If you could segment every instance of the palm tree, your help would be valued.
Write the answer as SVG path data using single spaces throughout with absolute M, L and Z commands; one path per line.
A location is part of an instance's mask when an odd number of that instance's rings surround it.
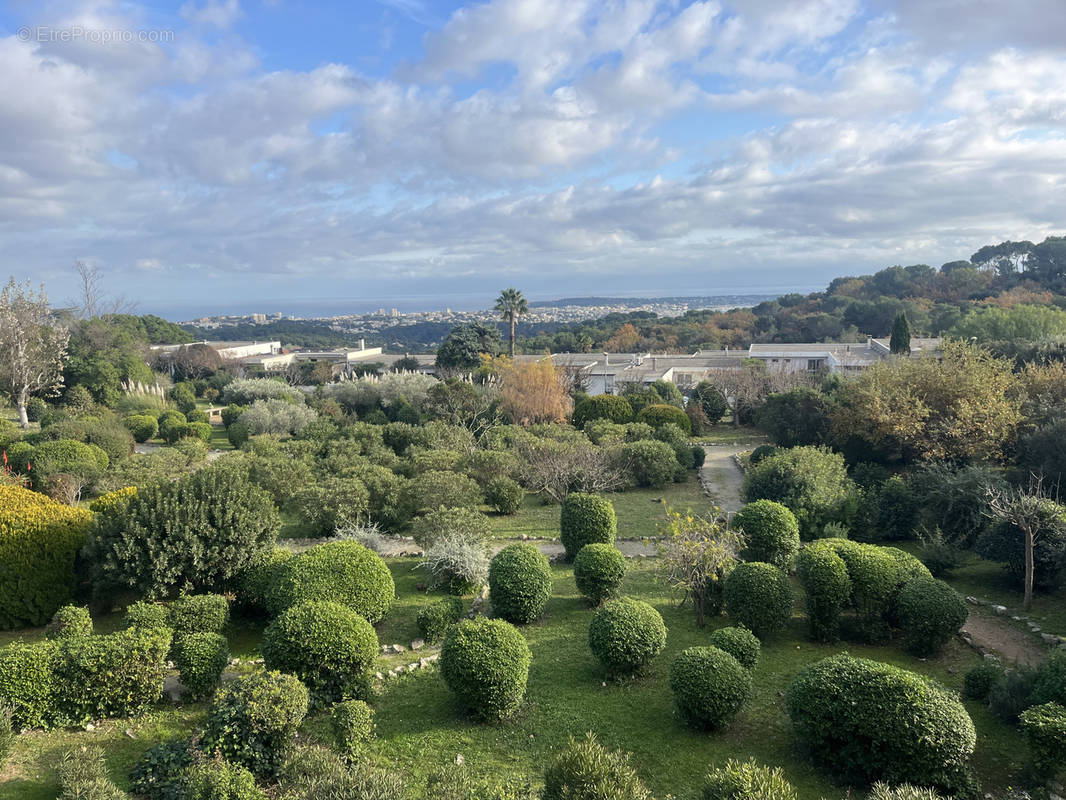
M 512 359 L 515 354 L 515 332 L 516 318 L 521 315 L 527 314 L 529 310 L 528 303 L 520 291 L 514 288 L 508 288 L 501 291 L 493 309 L 501 314 L 501 319 L 509 322 L 509 352 Z

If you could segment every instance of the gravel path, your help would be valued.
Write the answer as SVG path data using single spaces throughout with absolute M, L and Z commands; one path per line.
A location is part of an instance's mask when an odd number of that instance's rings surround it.
M 980 609 L 971 607 L 968 619 L 962 629 L 980 649 L 997 653 L 1005 664 L 1019 663 L 1030 666 L 1037 666 L 1045 660 L 1048 654 L 1048 648 L 1043 646 L 1029 634 L 1021 630 L 1002 618 L 993 616 Z
M 704 465 L 700 473 L 700 481 L 708 495 L 726 514 L 732 514 L 739 510 L 743 504 L 740 496 L 743 483 L 743 476 L 733 457 L 738 453 L 751 449 L 751 445 L 741 444 L 729 445 L 708 445 L 704 447 L 707 455 Z

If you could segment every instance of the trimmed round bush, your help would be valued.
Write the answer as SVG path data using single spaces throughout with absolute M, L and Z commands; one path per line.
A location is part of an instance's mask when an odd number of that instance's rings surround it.
M 560 518 L 560 538 L 565 549 L 566 559 L 571 562 L 585 545 L 593 543 L 613 543 L 616 537 L 617 522 L 613 506 L 609 500 L 599 495 L 588 493 L 572 493 L 566 496 L 562 506 Z
M 260 777 L 271 777 L 278 774 L 296 733 L 308 710 L 309 699 L 308 690 L 296 677 L 275 672 L 258 672 L 223 684 L 216 693 L 208 713 L 201 747 L 208 752 L 217 751 L 226 759 L 244 766 Z
M 745 502 L 767 499 L 782 503 L 794 513 L 800 526 L 802 538 L 815 539 L 827 523 L 841 519 L 848 498 L 853 489 L 843 456 L 823 448 L 805 446 L 780 450 L 752 465 L 746 477 L 743 492 Z
M 807 546 L 800 551 L 797 561 L 797 573 L 805 591 L 807 616 L 811 637 L 818 641 L 833 642 L 839 637 L 840 614 L 849 601 L 851 594 L 851 583 L 846 564 L 826 539 Z
M 644 407 L 636 416 L 636 421 L 645 423 L 656 429 L 668 423 L 676 424 L 686 435 L 691 435 L 691 422 L 683 410 L 675 406 L 661 403 L 655 403 Z
M 134 438 L 137 443 L 143 443 L 155 437 L 158 433 L 158 421 L 154 416 L 146 414 L 137 414 L 128 416 L 123 421 L 124 424 Z
M 702 795 L 702 800 L 798 800 L 794 787 L 788 782 L 780 768 L 776 767 L 771 768 L 759 765 L 753 758 L 744 763 L 731 759 L 721 767 L 711 770 L 708 776 Z
M 353 756 L 372 740 L 374 733 L 373 709 L 365 702 L 360 700 L 349 700 L 335 704 L 330 715 L 331 727 L 338 750 L 343 753 Z
M 1000 662 L 985 659 L 964 674 L 963 691 L 963 696 L 968 699 L 983 701 L 987 699 L 993 688 L 1005 679 L 1005 669 Z
M 660 614 L 648 603 L 630 598 L 622 598 L 606 602 L 596 613 L 589 625 L 588 641 L 591 651 L 611 675 L 625 675 L 640 671 L 663 651 L 666 642 L 667 630 Z
M 663 488 L 674 480 L 680 466 L 673 447 L 664 442 L 658 441 L 640 440 L 624 445 L 622 449 L 622 459 L 628 466 L 633 483 L 644 488 Z
M 480 485 L 473 479 L 463 474 L 446 470 L 429 470 L 414 477 L 408 487 L 408 496 L 411 508 L 415 511 L 428 511 L 443 507 L 456 508 L 460 507 L 475 508 L 483 502 L 483 493 Z
M 46 635 L 48 639 L 66 639 L 93 635 L 93 624 L 88 608 L 68 605 L 57 610 L 47 628 Z
M 633 420 L 633 408 L 627 399 L 621 396 L 604 394 L 584 398 L 575 405 L 572 420 L 574 427 L 581 429 L 590 421 L 603 419 L 618 424 L 624 424 Z
M 745 628 L 735 627 L 726 627 L 715 630 L 711 635 L 710 640 L 711 645 L 730 654 L 746 669 L 752 670 L 757 666 L 761 650 L 761 645 L 759 640 L 752 632 Z
M 914 577 L 904 583 L 899 595 L 896 607 L 899 624 L 904 633 L 908 648 L 920 656 L 935 655 L 954 636 L 958 633 L 968 617 L 968 610 L 965 599 L 946 583 L 931 577 Z
M 525 639 L 517 629 L 503 620 L 480 618 L 472 620 L 463 620 L 449 628 L 442 647 L 440 661 L 441 675 L 461 707 L 482 720 L 500 720 L 513 714 L 523 703 L 531 658 L 531 652 Z
M 679 715 L 691 727 L 702 730 L 720 731 L 727 727 L 750 696 L 752 685 L 752 675 L 729 653 L 713 646 L 688 648 L 677 656 L 671 666 L 670 685 Z
M 175 637 L 171 650 L 171 657 L 179 672 L 182 684 L 188 689 L 193 698 L 202 698 L 210 695 L 219 682 L 223 672 L 229 661 L 229 647 L 225 637 L 216 632 L 198 632 L 181 634 Z
M 790 570 L 800 546 L 799 525 L 794 515 L 786 506 L 771 500 L 758 500 L 744 506 L 733 518 L 732 525 L 744 533 L 746 544 L 745 557 L 753 561 L 769 563 L 785 571 Z
M 724 601 L 729 618 L 746 627 L 761 639 L 784 629 L 791 618 L 793 594 L 787 575 L 774 565 L 758 562 L 745 562 L 737 565 L 726 579 L 724 587 Z
M 592 543 L 581 548 L 574 560 L 573 569 L 575 581 L 578 589 L 593 605 L 597 606 L 618 595 L 627 569 L 625 557 L 613 544 L 601 543 Z
M 382 620 L 391 606 L 395 595 L 395 586 L 390 570 L 379 555 L 358 542 L 350 541 L 338 541 L 316 546 L 292 558 L 280 566 L 277 580 L 269 588 L 267 594 L 267 606 L 272 613 L 277 614 L 299 602 L 312 601 L 334 601 L 349 606 L 371 623 Z
M 892 783 L 910 783 L 947 789 L 961 788 L 968 778 L 968 761 L 974 750 L 976 737 L 973 723 L 957 696 L 923 676 L 887 664 L 840 654 L 807 666 L 792 681 L 785 700 L 797 737 L 821 766 L 845 781 L 863 783 L 883 780 Z
M 376 632 L 369 622 L 348 606 L 329 601 L 307 601 L 289 608 L 266 627 L 260 647 L 266 667 L 296 675 L 309 690 L 316 701 L 326 703 L 365 696 L 369 682 L 369 674 L 379 647 Z
M 168 604 L 170 627 L 177 633 L 200 633 L 204 632 L 219 633 L 224 629 L 229 620 L 229 603 L 225 596 L 215 594 L 203 594 L 199 595 L 188 595 L 180 597 Z
M 487 484 L 485 492 L 486 502 L 499 513 L 505 515 L 512 515 L 519 510 L 525 496 L 525 490 L 516 482 L 507 476 L 500 476 L 490 480 Z
M 448 597 L 424 606 L 417 615 L 417 624 L 420 632 L 425 642 L 432 644 L 442 641 L 449 626 L 459 621 L 463 616 L 467 606 L 461 597 Z
M 492 558 L 489 568 L 488 582 L 490 589 L 490 598 L 494 615 L 515 624 L 525 624 L 541 616 L 551 595 L 553 576 L 547 559 L 534 544 L 516 543 L 504 548 Z
M 887 616 L 891 608 L 893 598 L 901 582 L 900 565 L 887 548 L 839 539 L 826 539 L 829 544 L 845 563 L 851 585 L 851 603 L 859 614 L 867 620 L 879 622 Z
M 542 800 L 652 800 L 652 796 L 630 764 L 628 755 L 622 752 L 610 751 L 600 745 L 593 733 L 589 732 L 580 742 L 571 737 L 568 745 L 554 760 L 545 772 L 545 786 L 540 796 Z
M 280 575 L 282 566 L 295 555 L 290 549 L 280 547 L 258 553 L 238 576 L 237 580 L 236 601 L 241 610 L 246 613 L 264 614 L 267 609 L 267 598 L 270 588 Z
M 138 601 L 128 606 L 124 618 L 124 624 L 126 628 L 154 629 L 171 629 L 171 618 L 169 609 L 165 604 L 161 603 L 142 601 Z
M 1066 764 L 1066 707 L 1052 702 L 1029 708 L 1020 715 L 1021 726 L 1027 742 L 1034 765 L 1040 774 L 1054 777 Z

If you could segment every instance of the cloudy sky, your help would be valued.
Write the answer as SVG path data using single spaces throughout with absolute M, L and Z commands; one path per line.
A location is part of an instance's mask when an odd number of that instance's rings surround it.
M 537 298 L 582 294 L 699 294 L 820 287 L 830 278 L 903 262 L 939 264 L 1006 238 L 1040 239 L 1066 230 L 1066 8 L 1064 0 L 710 0 L 690 3 L 641 0 L 495 0 L 467 5 L 427 0 L 324 2 L 285 0 L 192 0 L 182 3 L 8 1 L 0 14 L 0 271 L 43 281 L 56 301 L 72 297 L 72 263 L 79 258 L 100 267 L 111 290 L 138 302 L 140 310 L 180 316 L 192 310 L 286 310 L 328 300 L 428 308 L 470 305 L 510 284 Z

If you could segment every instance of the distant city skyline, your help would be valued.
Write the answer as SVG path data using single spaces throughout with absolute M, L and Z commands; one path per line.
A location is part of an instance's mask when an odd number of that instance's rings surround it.
M 1066 4 L 1060 0 L 568 0 L 386 0 L 340 3 L 281 0 L 53 0 L 45 4 L 10 0 L 0 10 L 0 260 L 14 277 L 43 282 L 56 305 L 74 298 L 72 264 L 80 258 L 102 271 L 107 290 L 167 318 L 222 308 L 267 312 L 346 297 L 397 307 L 432 299 L 436 307 L 461 307 L 513 284 L 533 299 L 590 294 L 707 294 L 823 286 L 835 276 L 872 272 L 894 264 L 940 263 L 966 257 L 984 244 L 1061 234 L 1066 211 Z

